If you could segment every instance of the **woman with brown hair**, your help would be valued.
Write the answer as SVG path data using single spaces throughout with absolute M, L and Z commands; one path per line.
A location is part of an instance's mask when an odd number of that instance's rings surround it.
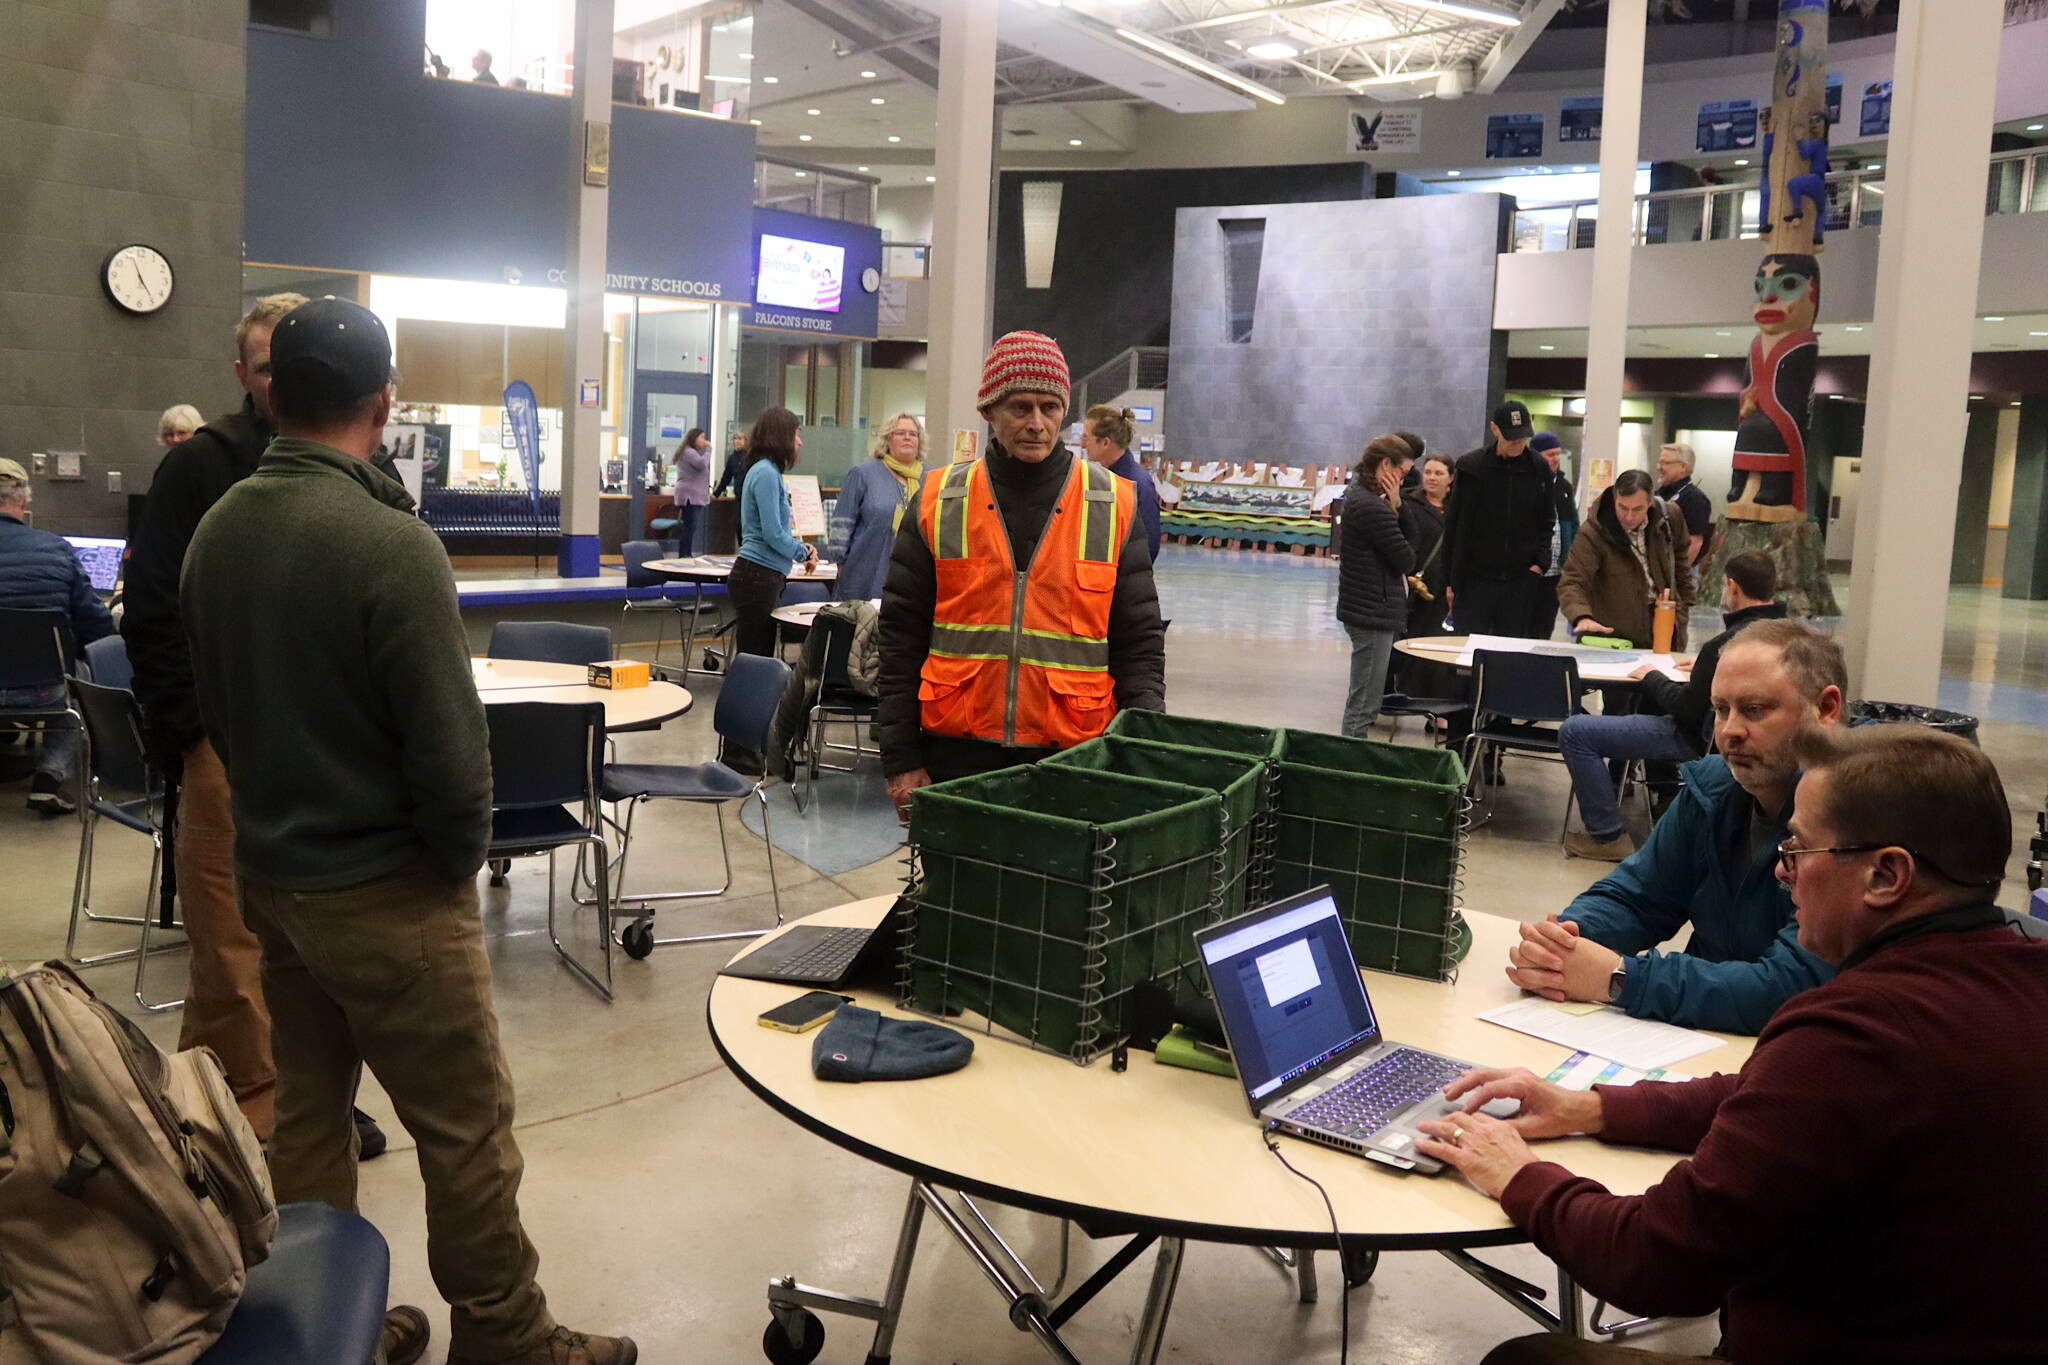
M 802 442 L 797 417 L 785 407 L 770 407 L 759 414 L 747 444 L 752 459 L 741 489 L 741 544 L 726 586 L 737 619 L 735 647 L 740 652 L 771 656 L 775 652 L 777 628 L 771 612 L 778 606 L 793 562 L 815 563 L 818 551 L 795 536 L 789 495 L 782 476 L 796 465 Z
M 1349 686 L 1342 719 L 1342 734 L 1364 737 L 1378 716 L 1394 640 L 1407 624 L 1407 576 L 1416 566 L 1416 553 L 1401 528 L 1398 511 L 1401 484 L 1412 455 L 1405 441 L 1393 436 L 1379 436 L 1366 446 L 1345 494 L 1340 527 L 1340 555 L 1337 615 L 1352 643 Z

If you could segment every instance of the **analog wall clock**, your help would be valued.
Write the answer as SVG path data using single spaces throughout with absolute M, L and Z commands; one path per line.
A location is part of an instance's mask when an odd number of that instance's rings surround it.
M 170 300 L 174 287 L 174 275 L 170 262 L 160 251 L 148 245 L 130 244 L 118 248 L 107 256 L 101 268 L 102 285 L 110 300 L 119 308 L 134 315 L 148 315 L 162 309 Z
M 865 291 L 872 293 L 878 290 L 881 278 L 878 270 L 872 266 L 864 268 L 861 277 L 861 283 Z

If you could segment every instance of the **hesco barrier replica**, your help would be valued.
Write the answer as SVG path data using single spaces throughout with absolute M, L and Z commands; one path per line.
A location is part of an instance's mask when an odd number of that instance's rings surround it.
M 1199 991 L 1201 975 L 1192 933 L 1217 919 L 1224 831 L 1223 800 L 1212 791 L 1073 767 L 1040 764 L 922 788 L 913 796 L 910 827 L 912 862 L 899 998 L 903 1007 L 949 1019 L 966 1009 L 1034 1046 L 1086 1063 L 1110 1050 L 1129 1034 L 1135 998 L 1155 983 L 1174 995 Z

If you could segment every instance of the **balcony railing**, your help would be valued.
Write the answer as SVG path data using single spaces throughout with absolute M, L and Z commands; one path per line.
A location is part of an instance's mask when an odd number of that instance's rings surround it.
M 1654 192 L 1633 198 L 1630 235 L 1634 245 L 1729 240 L 1759 235 L 1760 190 L 1757 185 L 1727 185 Z M 1567 250 L 1592 247 L 1597 224 L 1597 200 L 1578 200 L 1517 207 L 1512 248 L 1516 252 Z M 1984 211 L 1986 215 L 2048 211 L 2048 149 L 2023 149 L 1992 155 Z M 1881 225 L 1886 184 L 1882 169 L 1833 172 L 1827 178 L 1826 231 Z
M 755 163 L 754 204 L 817 217 L 864 224 L 873 224 L 879 179 L 831 167 L 766 155 L 757 155 Z

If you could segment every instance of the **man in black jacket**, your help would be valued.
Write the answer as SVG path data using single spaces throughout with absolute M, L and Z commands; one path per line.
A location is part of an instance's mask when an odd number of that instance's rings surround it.
M 122 625 L 151 747 L 178 791 L 171 841 L 179 902 L 191 949 L 190 975 L 178 1047 L 209 1046 L 219 1055 L 242 1110 L 261 1140 L 268 1142 L 274 1125 L 275 1074 L 268 1016 L 260 984 L 260 946 L 243 921 L 234 884 L 234 825 L 225 770 L 204 732 L 178 592 L 184 558 L 200 521 L 230 488 L 252 474 L 275 433 L 270 404 L 270 340 L 276 323 L 306 298 L 290 292 L 261 297 L 237 325 L 235 374 L 247 395 L 240 410 L 218 418 L 166 453 L 155 473 L 130 550 Z M 387 1139 L 367 1115 L 356 1112 L 365 1157 L 381 1153 Z
M 1542 576 L 1549 566 L 1555 514 L 1551 470 L 1542 459 L 1526 450 L 1534 430 L 1526 406 L 1511 400 L 1496 408 L 1490 428 L 1492 441 L 1458 459 L 1444 533 L 1448 607 L 1454 629 L 1466 634 L 1529 637 Z
M 920 682 L 931 649 L 939 582 L 936 562 L 914 503 L 902 520 L 883 593 L 876 730 L 891 799 L 904 815 L 914 789 L 938 781 L 1036 761 L 1055 749 L 926 732 L 921 723 Z M 1070 395 L 1066 364 L 1052 340 L 1033 333 L 1013 333 L 997 341 L 985 365 L 979 408 L 995 430 L 984 464 L 1015 564 L 1035 566 L 1035 553 L 1068 483 L 1074 455 L 1058 441 Z M 1107 666 L 1117 708 L 1164 709 L 1164 631 L 1142 517 L 1134 517 L 1118 553 L 1116 578 L 1108 616 Z M 1010 575 L 1003 574 L 1000 589 L 1011 593 Z
M 1685 682 L 1676 682 L 1648 663 L 1630 675 L 1640 684 L 1641 711 L 1632 715 L 1573 716 L 1561 728 L 1560 745 L 1580 807 L 1583 830 L 1567 834 L 1564 846 L 1570 855 L 1618 863 L 1636 850 L 1621 817 L 1607 760 L 1641 759 L 1676 763 L 1704 756 L 1712 729 L 1711 690 L 1721 650 L 1736 633 L 1755 620 L 1785 618 L 1786 607 L 1774 601 L 1776 570 L 1768 555 L 1752 551 L 1732 556 L 1725 568 L 1723 631 L 1703 645 Z

